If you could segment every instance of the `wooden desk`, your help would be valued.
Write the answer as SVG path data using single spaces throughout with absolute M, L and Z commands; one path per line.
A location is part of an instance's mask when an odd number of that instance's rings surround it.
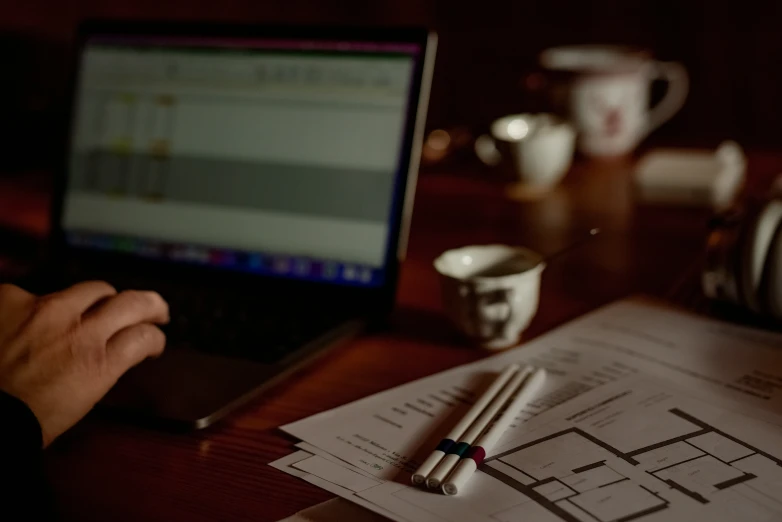
M 358 339 L 338 348 L 316 365 L 295 376 L 226 421 L 199 433 L 171 434 L 89 418 L 60 439 L 46 454 L 48 472 L 65 519 L 82 521 L 229 520 L 273 521 L 331 497 L 328 493 L 268 467 L 267 463 L 291 452 L 291 441 L 276 430 L 277 426 L 447 368 L 481 358 L 487 354 L 466 348 L 440 315 L 439 286 L 430 262 L 443 250 L 465 244 L 498 242 L 525 245 L 546 254 L 557 250 L 595 226 L 603 230 L 599 239 L 548 267 L 544 277 L 540 309 L 528 334 L 528 338 L 609 301 L 640 291 L 658 296 L 693 294 L 680 290 L 689 284 L 693 289 L 694 264 L 703 248 L 708 211 L 641 207 L 634 202 L 630 181 L 630 162 L 601 165 L 578 164 L 555 194 L 537 203 L 519 203 L 506 199 L 498 186 L 482 179 L 478 172 L 447 175 L 430 173 L 420 178 L 408 255 L 401 277 L 399 304 L 391 331 Z M 750 157 L 750 192 L 759 192 L 782 167 L 782 155 L 755 154 Z M 43 207 L 40 198 L 28 195 L 28 203 L 20 207 L 24 211 Z M 33 213 L 31 229 L 40 231 L 43 221 Z M 6 208 L 0 200 L 0 217 Z

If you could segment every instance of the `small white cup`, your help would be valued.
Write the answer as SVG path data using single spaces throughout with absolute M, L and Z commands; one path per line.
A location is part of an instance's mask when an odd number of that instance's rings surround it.
M 571 125 L 551 115 L 543 114 L 519 114 L 504 117 L 493 122 L 490 129 L 491 135 L 480 136 L 475 143 L 475 151 L 481 161 L 491 166 L 499 166 L 505 170 L 507 178 L 516 182 L 532 192 L 544 193 L 557 184 L 567 172 L 571 164 L 574 152 L 576 133 Z
M 434 265 L 441 277 L 441 286 L 445 310 L 450 320 L 468 337 L 484 348 L 492 350 L 507 348 L 517 343 L 521 334 L 528 326 L 538 309 L 541 277 L 545 264 L 542 256 L 528 249 L 503 245 L 487 245 L 483 246 L 472 246 L 446 251 L 434 261 Z

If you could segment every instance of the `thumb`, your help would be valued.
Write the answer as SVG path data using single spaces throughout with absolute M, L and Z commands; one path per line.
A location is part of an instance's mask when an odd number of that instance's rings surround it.
M 160 355 L 163 351 L 166 341 L 165 335 L 157 326 L 147 323 L 142 323 L 123 329 L 109 339 L 107 343 L 107 361 L 115 377 L 118 378 L 129 369 L 147 358 Z

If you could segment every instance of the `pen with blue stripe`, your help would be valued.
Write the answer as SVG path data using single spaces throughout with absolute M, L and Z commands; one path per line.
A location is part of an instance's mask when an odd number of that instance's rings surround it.
M 479 439 L 473 443 L 472 447 L 443 482 L 442 491 L 447 495 L 454 495 L 460 492 L 474 473 L 510 426 L 520 411 L 539 391 L 545 383 L 546 371 L 542 369 L 537 369 L 526 376 L 516 385 L 518 374 L 507 387 L 512 389 L 515 396 L 500 417 L 482 433 Z
M 456 462 L 469 449 L 470 444 L 461 439 L 476 420 L 493 401 L 520 367 L 516 363 L 507 367 L 492 383 L 489 387 L 478 399 L 463 417 L 440 442 L 436 448 L 414 473 L 412 479 L 413 485 L 421 485 L 426 484 L 430 487 L 437 488 L 451 469 L 440 465 L 447 455 L 456 455 Z M 429 486 L 427 480 L 437 467 L 437 476 L 444 474 L 439 480 L 431 481 L 435 485 Z

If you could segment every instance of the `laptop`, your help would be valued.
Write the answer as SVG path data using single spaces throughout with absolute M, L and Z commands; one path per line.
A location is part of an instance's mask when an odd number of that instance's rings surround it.
M 434 34 L 422 29 L 368 29 L 280 28 L 144 22 L 88 22 L 80 30 L 68 143 L 53 202 L 52 248 L 48 269 L 50 286 L 62 287 L 84 279 L 105 279 L 120 289 L 155 289 L 169 301 L 172 320 L 165 328 L 168 343 L 163 357 L 144 362 L 127 373 L 101 403 L 124 416 L 192 428 L 206 427 L 314 358 L 336 342 L 382 321 L 393 306 L 400 262 L 403 258 L 436 41 Z

